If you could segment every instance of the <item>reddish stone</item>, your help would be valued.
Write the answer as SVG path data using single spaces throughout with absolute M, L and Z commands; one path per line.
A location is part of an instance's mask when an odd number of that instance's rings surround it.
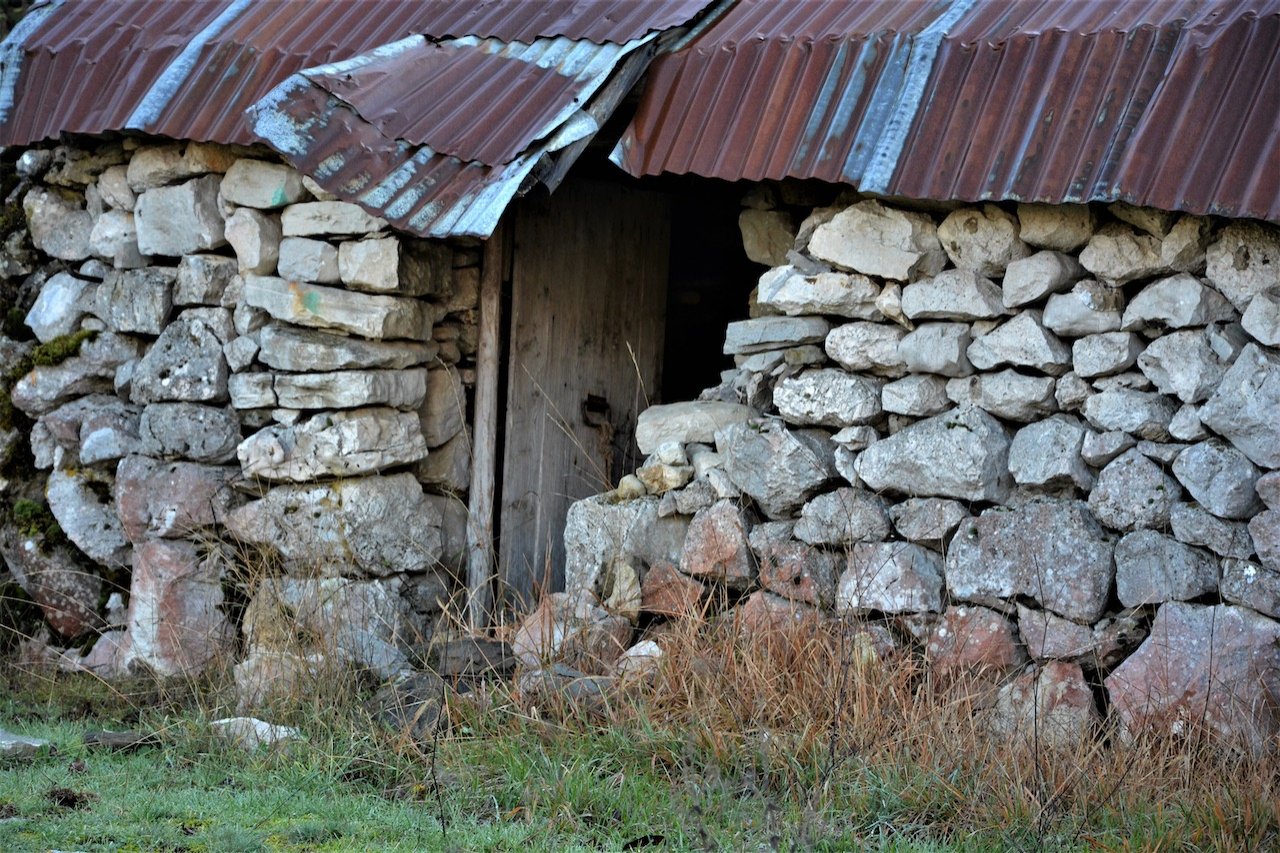
M 127 538 L 136 545 L 154 537 L 177 538 L 221 522 L 228 510 L 242 501 L 229 485 L 230 479 L 239 473 L 238 468 L 212 466 L 186 462 L 165 462 L 141 456 L 130 456 L 122 460 L 117 469 L 115 493 L 117 507 Z
M 161 675 L 198 672 L 215 657 L 226 650 L 232 634 L 231 627 L 220 607 L 223 600 L 219 567 L 215 561 L 201 559 L 194 545 L 185 542 L 158 540 L 141 544 L 135 548 L 128 619 L 131 661 L 139 661 Z
M 954 674 L 964 671 L 993 674 L 1006 672 L 1023 664 L 1027 657 L 1019 643 L 1012 623 L 998 612 L 978 606 L 952 606 L 947 609 L 935 627 L 927 645 L 927 655 L 935 670 L 948 674 Z
M 1054 748 L 1070 749 L 1076 747 L 1089 735 L 1099 718 L 1093 694 L 1078 664 L 1053 660 L 1036 671 L 1027 671 L 1000 689 L 990 720 L 993 730 L 1002 737 L 1040 744 Z
M 837 555 L 794 540 L 758 543 L 755 552 L 759 560 L 759 582 L 766 590 L 789 599 L 820 607 L 830 607 L 834 601 L 838 559 Z
M 555 593 L 546 597 L 520 625 L 512 642 L 512 651 L 521 663 L 530 668 L 556 662 L 590 673 L 604 673 L 630 644 L 633 631 L 630 621 L 624 617 L 611 615 L 597 604 L 593 596 L 586 594 Z
M 700 613 L 705 587 L 701 583 L 682 574 L 671 563 L 661 562 L 650 567 L 641 584 L 642 601 L 641 606 L 642 611 L 656 615 L 675 616 L 687 616 Z
M 104 621 L 98 611 L 98 604 L 102 594 L 102 579 L 82 564 L 83 558 L 69 545 L 50 546 L 39 537 L 15 537 L 12 530 L 4 532 L 0 549 L 18 584 L 39 607 L 51 629 L 63 638 L 72 639 L 102 627 Z
M 816 624 L 820 617 L 820 612 L 811 606 L 784 598 L 765 591 L 755 591 L 733 611 L 738 631 L 742 634 L 751 637 L 778 632 L 797 626 Z
M 1227 605 L 1206 606 L 1172 601 L 1160 606 L 1146 642 L 1105 679 L 1105 687 L 1127 733 L 1150 730 L 1181 736 L 1201 722 L 1229 740 L 1240 741 L 1258 753 L 1274 746 L 1274 737 L 1280 733 L 1280 623 L 1246 608 Z
M 680 558 L 680 569 L 693 577 L 710 578 L 724 582 L 728 587 L 743 589 L 751 584 L 755 576 L 755 561 L 748 542 L 749 522 L 745 512 L 733 501 L 721 501 L 697 513 L 691 521 Z

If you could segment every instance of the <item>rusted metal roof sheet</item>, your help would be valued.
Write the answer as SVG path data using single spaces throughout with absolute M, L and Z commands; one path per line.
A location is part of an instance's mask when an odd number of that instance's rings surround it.
M 415 34 L 438 38 L 472 36 L 527 42 L 538 38 L 561 37 L 603 44 L 622 44 L 691 19 L 711 0 L 325 0 L 56 0 L 33 10 L 0 50 L 0 144 L 28 144 L 67 132 L 96 134 L 109 131 L 136 130 L 171 137 L 244 144 L 256 141 L 244 120 L 245 110 L 283 80 L 302 69 L 342 60 Z
M 901 0 L 801 0 L 793 3 L 742 0 L 687 48 L 657 60 L 637 113 L 612 158 L 632 175 L 691 173 L 728 179 L 818 178 L 888 195 L 943 199 L 1015 199 L 1053 202 L 1121 199 L 1165 208 L 1280 220 L 1280 0 Z

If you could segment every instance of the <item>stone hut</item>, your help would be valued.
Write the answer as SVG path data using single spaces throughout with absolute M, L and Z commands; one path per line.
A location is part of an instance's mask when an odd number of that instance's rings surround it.
M 914 647 L 940 667 L 997 672 L 1005 703 L 1025 695 L 1075 697 L 1079 720 L 1113 712 L 1125 727 L 1201 720 L 1264 745 L 1280 725 L 1280 164 L 1274 114 L 1220 106 L 1280 98 L 1262 58 L 1280 51 L 1280 6 L 1081 4 L 811 2 L 784 12 L 765 1 L 555 4 L 332 3 L 304 28 L 288 4 L 138 2 L 108 11 L 71 0 L 33 9 L 0 50 L 0 136 L 11 173 L 5 236 L 7 398 L 1 551 L 12 575 L 43 610 L 62 666 L 182 672 L 235 648 L 245 695 L 312 662 L 272 644 L 269 613 L 289 612 L 328 656 L 389 676 L 416 664 L 441 623 L 523 608 L 550 591 L 549 619 L 621 621 L 623 648 L 686 608 L 726 607 L 747 625 L 860 616 L 882 649 Z M 1192 144 L 1211 125 L 1219 145 Z

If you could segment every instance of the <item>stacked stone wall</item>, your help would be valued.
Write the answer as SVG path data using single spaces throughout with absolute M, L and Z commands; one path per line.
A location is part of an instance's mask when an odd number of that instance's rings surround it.
M 461 552 L 470 464 L 468 399 L 474 380 L 479 253 L 476 248 L 407 238 L 356 206 L 336 200 L 267 152 L 207 144 L 127 139 L 28 150 L 16 164 L 25 226 L 7 239 L 6 266 L 25 326 L 0 342 L 11 372 L 5 390 L 12 409 L 7 427 L 2 552 L 15 578 L 42 608 L 52 634 L 45 652 L 67 667 L 117 674 L 141 664 L 163 674 L 194 670 L 237 645 L 248 653 L 237 674 L 246 695 L 329 657 L 388 673 L 398 670 L 431 629 L 453 586 L 449 571 Z M 316 649 L 283 648 L 273 623 L 288 613 L 295 636 L 318 637 Z M 57 654 L 69 640 L 80 650 Z
M 921 208 L 847 196 L 836 203 L 798 211 L 766 200 L 781 197 L 765 189 L 750 193 L 743 231 L 753 258 L 773 261 L 752 297 L 751 318 L 728 326 L 724 349 L 737 365 L 698 401 L 653 407 L 641 416 L 636 436 L 647 462 L 613 492 L 574 505 L 566 529 L 568 600 L 590 599 L 656 637 L 671 613 L 730 610 L 746 626 L 766 626 L 798 618 L 867 620 L 879 646 L 926 656 L 943 673 L 979 671 L 1001 686 L 997 703 L 1010 725 L 1035 719 L 1034 696 L 1063 696 L 1062 717 L 1078 734 L 1108 713 L 1129 732 L 1153 723 L 1179 730 L 1200 722 L 1260 747 L 1280 730 L 1280 323 L 1280 227 L 1179 214 L 1125 205 L 994 205 Z

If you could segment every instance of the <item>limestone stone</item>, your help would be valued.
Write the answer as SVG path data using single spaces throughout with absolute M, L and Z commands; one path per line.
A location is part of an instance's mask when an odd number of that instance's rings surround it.
M 1238 316 L 1228 301 L 1216 291 L 1204 285 L 1194 276 L 1184 272 L 1147 285 L 1130 301 L 1124 312 L 1122 326 L 1123 330 L 1158 329 L 1179 329 L 1235 320 Z
M 795 224 L 788 212 L 780 210 L 768 210 L 746 209 L 739 214 L 739 227 L 743 240 L 743 247 L 749 260 L 772 267 L 786 264 L 787 252 L 791 249 L 795 238 Z
M 951 212 L 938 228 L 938 238 L 951 261 L 959 269 L 972 271 L 984 276 L 998 276 L 1004 274 L 1009 263 L 1028 256 L 1032 250 L 1019 237 L 1020 227 L 1017 218 L 993 204 L 985 204 L 980 207 L 967 207 Z
M 1095 650 L 1095 633 L 1089 626 L 1078 624 L 1047 611 L 1033 608 L 1018 603 L 1017 607 L 1019 632 L 1032 659 L 1039 661 L 1057 659 L 1079 659 L 1088 655 Z
M 104 202 L 112 208 L 132 212 L 136 203 L 136 194 L 129 184 L 127 178 L 127 165 L 115 165 L 106 169 L 99 175 L 97 183 L 98 190 Z
M 1043 327 L 1041 311 L 1028 310 L 1022 312 L 1011 320 L 973 341 L 966 352 L 969 360 L 978 370 L 987 370 L 1003 365 L 1027 368 L 1057 376 L 1067 372 L 1072 367 L 1072 352 L 1062 341 Z
M 385 408 L 366 408 L 346 411 L 319 414 L 291 426 L 266 427 L 242 442 L 236 450 L 244 475 L 272 481 L 304 482 L 328 476 L 348 477 L 371 473 L 418 461 L 428 454 L 418 417 L 412 413 Z
M 337 196 L 324 190 L 316 181 L 309 176 L 303 174 L 302 179 L 303 186 L 317 201 L 332 201 L 337 200 Z
M 275 273 L 279 256 L 281 237 L 280 227 L 277 218 L 251 208 L 240 208 L 227 218 L 225 224 L 225 236 L 235 252 L 241 272 L 257 275 L 269 275 Z
M 392 342 L 370 341 L 324 331 L 305 329 L 279 324 L 264 326 L 258 336 L 260 347 L 259 359 L 270 367 L 280 370 L 299 372 L 313 371 L 322 372 L 376 368 L 401 369 L 425 363 L 433 357 L 435 346 L 429 343 Z
M 449 291 L 451 276 L 451 252 L 443 245 L 421 241 L 409 242 L 393 236 L 386 236 L 342 243 L 339 247 L 338 263 L 341 280 L 350 288 L 363 291 L 393 293 L 415 296 L 443 296 Z
M 96 301 L 92 312 L 112 330 L 117 332 L 159 335 L 164 329 L 172 310 L 173 292 L 176 272 L 173 268 L 149 267 L 149 268 L 109 272 L 96 291 Z
M 587 594 L 553 593 L 542 600 L 537 607 L 519 626 L 512 642 L 512 651 L 521 664 L 530 668 L 554 662 L 558 662 L 584 672 L 601 672 L 612 669 L 615 661 L 631 643 L 632 625 L 625 617 L 612 615 L 597 604 L 594 596 Z
M 1079 664 L 1053 661 L 1039 668 L 1021 674 L 1000 689 L 988 721 L 990 730 L 1003 740 L 1033 744 L 1037 747 L 1069 751 L 1081 748 L 1101 721 L 1092 690 L 1085 678 Z
M 1017 214 L 1020 227 L 1019 236 L 1025 242 L 1034 246 L 1065 252 L 1070 252 L 1084 245 L 1095 232 L 1096 216 L 1087 204 L 1055 204 L 1021 203 L 1017 205 Z
M 1199 416 L 1199 407 L 1189 404 L 1181 407 L 1170 421 L 1169 430 L 1171 437 L 1178 441 L 1191 442 L 1202 440 L 1208 437 L 1208 433 L 1201 422 Z
M 799 627 L 817 625 L 822 619 L 820 611 L 810 605 L 757 589 L 729 613 L 739 636 L 758 644 L 766 644 L 777 641 L 779 634 Z
M 1132 226 L 1154 237 L 1163 239 L 1170 231 L 1179 214 L 1154 208 L 1134 205 L 1127 202 L 1119 201 L 1109 205 L 1108 210 L 1115 218 Z
M 734 484 L 759 504 L 765 515 L 772 519 L 789 516 L 837 476 L 834 464 L 835 446 L 825 434 L 809 430 L 790 430 L 773 421 L 758 426 L 750 422 L 730 424 L 719 431 L 716 437 L 717 449 L 724 459 L 724 470 Z
M 952 379 L 947 384 L 947 395 L 959 405 L 972 405 L 1006 420 L 1026 423 L 1056 412 L 1055 379 L 1044 376 L 1028 376 L 1013 370 L 1006 370 L 996 373 L 982 374 L 962 379 Z
M 108 210 L 96 219 L 89 239 L 90 251 L 95 257 L 103 259 L 119 269 L 144 267 L 147 262 L 138 249 L 136 225 L 133 214 L 126 211 Z
M 129 157 L 120 144 L 101 142 L 91 148 L 82 148 L 77 146 L 59 145 L 52 150 L 49 162 L 49 168 L 44 177 L 46 182 L 61 186 L 84 186 L 90 183 L 108 167 L 125 163 Z M 29 173 L 33 178 L 35 173 Z
M 233 337 L 223 345 L 223 354 L 229 369 L 232 373 L 242 372 L 248 368 L 254 363 L 260 348 L 255 336 L 251 335 Z
M 281 278 L 249 275 L 244 280 L 244 298 L 247 305 L 264 310 L 273 317 L 288 323 L 314 328 L 338 330 L 377 340 L 400 338 L 425 341 L 431 336 L 431 314 L 425 304 L 410 298 L 358 293 L 340 289 L 287 281 Z
M 422 434 L 428 447 L 438 447 L 458 434 L 466 422 L 466 395 L 460 375 L 457 370 L 449 368 L 428 371 L 426 381 L 425 394 L 419 412 Z
M 48 626 L 61 638 L 74 639 L 105 626 L 98 608 L 102 598 L 103 580 L 97 573 L 86 568 L 84 556 L 69 544 L 48 542 L 42 535 L 30 536 L 20 534 L 12 525 L 0 529 L 0 556 L 17 584 L 39 608 Z
M 1093 486 L 1093 475 L 1080 456 L 1086 432 L 1085 428 L 1072 418 L 1050 418 L 1024 427 L 1015 434 L 1009 448 L 1009 469 L 1014 479 L 1019 485 L 1051 488 L 1074 487 L 1087 491 Z
M 857 474 L 873 490 L 915 496 L 949 497 L 964 500 L 1001 500 L 1007 496 L 1009 488 L 1007 465 L 1009 438 L 1003 427 L 988 414 L 973 406 L 963 406 L 958 410 L 917 422 L 871 445 L 859 455 L 856 465 Z
M 700 614 L 705 588 L 703 584 L 679 572 L 674 565 L 666 561 L 655 563 L 644 576 L 641 587 L 642 596 L 641 609 L 645 612 L 660 616 L 680 617 Z
M 372 406 L 384 406 L 405 410 L 416 410 L 422 403 L 426 394 L 427 372 L 423 367 L 415 369 L 346 371 L 325 373 L 283 374 L 270 374 L 272 406 L 303 410 L 326 409 L 348 409 Z
M 1269 472 L 1262 475 L 1255 484 L 1255 488 L 1259 496 L 1268 509 L 1280 510 L 1280 472 Z
M 957 269 L 942 272 L 907 285 L 902 291 L 901 304 L 903 313 L 913 321 L 933 319 L 969 321 L 999 317 L 1006 313 L 999 287 L 986 277 L 971 270 Z
M 905 366 L 898 352 L 899 343 L 906 333 L 901 327 L 869 322 L 854 322 L 835 327 L 825 338 L 825 352 L 830 358 L 847 370 L 891 377 L 900 376 L 905 372 Z
M 238 716 L 211 721 L 209 725 L 213 733 L 223 740 L 231 743 L 242 750 L 251 753 L 263 746 L 274 747 L 287 742 L 301 739 L 301 735 L 296 728 L 274 724 L 251 716 Z
M 718 581 L 733 589 L 745 589 L 754 582 L 756 571 L 755 560 L 748 541 L 750 517 L 732 501 L 721 501 L 695 514 L 689 525 L 678 564 L 682 572 L 695 578 Z
M 291 204 L 284 208 L 282 214 L 282 228 L 284 237 L 328 235 L 359 235 L 380 232 L 388 226 L 384 219 L 370 215 L 357 205 L 339 201 L 318 201 Z
M 1210 348 L 1218 358 L 1225 362 L 1234 362 L 1249 342 L 1248 335 L 1239 323 L 1221 323 L 1207 326 L 1203 330 Z
M 760 586 L 781 597 L 819 607 L 830 607 L 834 602 L 835 586 L 838 573 L 838 556 L 834 553 L 796 541 L 791 536 L 794 525 L 790 522 L 769 522 L 754 526 L 749 536 L 751 547 L 758 561 Z
M 340 279 L 338 263 L 338 249 L 326 241 L 300 237 L 290 237 L 282 240 L 279 247 L 278 268 L 279 276 L 287 280 L 329 284 L 339 283 Z
M 1173 474 L 1199 504 L 1213 514 L 1225 519 L 1248 519 L 1263 508 L 1255 490 L 1255 483 L 1261 474 L 1242 452 L 1221 441 L 1207 441 L 1192 446 L 1181 452 L 1172 466 Z
M 1229 223 L 1220 233 L 1217 241 L 1208 247 L 1206 274 L 1209 282 L 1241 312 L 1246 311 L 1255 296 L 1275 286 L 1280 272 L 1280 228 L 1268 223 L 1241 220 Z
M 1188 447 L 1184 444 L 1161 442 L 1155 442 L 1144 440 L 1138 442 L 1137 448 L 1142 454 L 1166 467 L 1172 465 L 1177 456 Z
M 408 669 L 408 661 L 402 647 L 409 638 L 407 603 L 402 596 L 402 578 L 355 579 L 340 577 L 266 577 L 260 581 L 244 614 L 243 631 L 250 647 L 304 652 L 308 655 L 369 669 L 380 678 L 386 679 Z M 295 641 L 292 648 L 280 648 L 277 639 L 283 621 L 293 636 L 311 638 L 311 642 L 299 648 Z
M 1068 337 L 1079 337 L 1120 330 L 1124 301 L 1122 291 L 1093 280 L 1085 280 L 1076 283 L 1069 292 L 1051 295 L 1045 306 L 1042 319 L 1043 324 L 1057 335 Z
M 300 174 L 294 169 L 285 165 L 250 159 L 238 159 L 226 172 L 221 188 L 222 197 L 228 201 L 243 207 L 265 209 L 277 208 L 300 201 L 306 194 Z
M 900 340 L 897 349 L 897 357 L 912 373 L 930 373 L 953 377 L 967 376 L 973 372 L 973 368 L 966 354 L 971 342 L 969 325 L 961 323 L 928 323 L 920 326 Z
M 192 310 L 185 312 L 165 328 L 155 343 L 136 366 L 133 374 L 131 395 L 134 402 L 143 403 L 171 401 L 207 402 L 223 402 L 227 400 L 228 366 L 222 352 L 223 343 L 212 324 L 206 322 Z
M 1199 403 L 1207 399 L 1220 384 L 1230 365 L 1221 359 L 1212 351 L 1206 333 L 1200 330 L 1185 330 L 1170 333 L 1151 342 L 1137 360 L 1140 369 L 1162 393 L 1175 396 L 1185 403 Z
M 881 389 L 881 405 L 883 410 L 890 413 L 916 417 L 926 417 L 942 413 L 950 408 L 952 404 L 946 393 L 946 382 L 942 377 L 927 375 L 912 375 L 884 384 Z
M 676 516 L 658 517 L 658 498 L 641 498 L 614 504 L 607 496 L 598 496 L 571 504 L 567 518 L 564 537 L 566 557 L 565 569 L 566 589 L 572 592 L 596 590 L 606 565 L 621 557 L 633 557 L 653 566 L 661 562 L 675 565 L 679 560 L 690 520 Z
M 954 675 L 963 672 L 998 676 L 1019 667 L 1027 661 L 1027 654 L 1018 641 L 1015 628 L 1010 620 L 996 611 L 980 606 L 954 605 L 948 607 L 932 631 L 926 646 L 926 658 L 934 670 L 946 675 Z
M 1217 390 L 1200 410 L 1201 421 L 1209 428 L 1226 438 L 1258 465 L 1265 468 L 1280 468 L 1280 418 L 1275 417 L 1280 408 L 1280 355 L 1249 343 L 1223 378 Z
M 1139 437 L 1154 441 L 1167 440 L 1169 424 L 1178 407 L 1171 399 L 1160 394 L 1132 390 L 1121 389 L 1100 392 L 1090 397 L 1084 402 L 1083 415 L 1094 428 L 1104 432 L 1115 431 L 1126 432 Z
M 139 425 L 140 450 L 147 455 L 168 459 L 180 458 L 198 462 L 221 463 L 234 459 L 240 438 L 240 423 L 232 409 L 187 402 L 159 402 L 150 404 L 143 410 Z
M 789 316 L 814 315 L 828 315 L 867 320 L 879 319 L 880 315 L 875 303 L 882 289 L 865 275 L 831 272 L 823 272 L 812 275 L 801 274 L 792 266 L 779 266 L 765 273 L 759 280 L 757 303 Z
M 1100 469 L 1127 450 L 1136 446 L 1137 442 L 1133 437 L 1122 431 L 1095 432 L 1087 431 L 1084 437 L 1081 447 L 1081 458 L 1089 465 Z
M 1074 282 L 1084 277 L 1085 271 L 1074 257 L 1057 251 L 1046 250 L 1009 262 L 1002 281 L 1002 298 L 1006 308 L 1013 308 L 1036 302 L 1048 296 L 1068 290 Z
M 677 442 L 681 444 L 714 442 L 716 431 L 730 424 L 744 422 L 750 417 L 750 409 L 740 404 L 715 401 L 693 401 L 651 406 L 639 415 L 635 431 L 636 442 L 641 452 L 648 455 L 667 442 Z
M 70 541 L 95 563 L 118 570 L 127 565 L 130 558 L 130 547 L 125 535 L 111 495 L 112 477 L 108 474 L 90 469 L 56 470 L 50 472 L 46 485 L 45 494 L 49 509 L 57 520 L 59 526 Z
M 50 746 L 50 740 L 16 734 L 0 729 L 0 758 L 6 760 L 34 758 L 43 749 Z
M 1206 250 L 1210 242 L 1213 228 L 1211 217 L 1189 215 L 1182 215 L 1162 239 L 1161 246 L 1161 259 L 1163 264 L 1176 272 L 1202 273 L 1206 266 Z
M 1030 596 L 1044 607 L 1064 617 L 1080 622 L 1094 622 L 1105 612 L 1114 572 L 1112 542 L 1082 500 L 1036 499 L 1015 508 L 998 507 L 984 511 L 978 518 L 962 522 L 950 545 L 946 560 L 946 585 L 953 599 L 994 606 L 1018 595 Z
M 891 530 L 886 503 L 877 496 L 862 490 L 850 488 L 841 488 L 811 499 L 803 508 L 794 529 L 795 539 L 810 545 L 848 545 L 858 542 L 878 542 L 887 539 Z
M 456 436 L 437 448 L 433 448 L 426 458 L 415 466 L 414 471 L 419 481 L 425 485 L 452 494 L 464 494 L 470 489 L 472 444 L 468 432 L 464 430 Z
M 922 276 L 936 275 L 946 265 L 946 256 L 937 236 L 936 226 L 926 214 L 896 210 L 875 201 L 863 201 L 848 207 L 814 230 L 808 248 L 813 256 L 843 269 L 900 281 L 910 281 Z
M 1256 553 L 1265 568 L 1275 571 L 1280 571 L 1280 511 L 1266 510 L 1253 517 L 1250 521 L 1248 527 Z
M 138 340 L 112 333 L 101 333 L 81 344 L 78 355 L 69 358 L 56 365 L 38 365 L 16 382 L 9 394 L 12 404 L 30 418 L 37 418 L 78 397 L 113 390 L 113 381 L 117 368 L 137 356 L 139 347 Z
M 940 550 L 950 536 L 969 514 L 963 505 L 954 500 L 935 498 L 910 498 L 890 507 L 889 514 L 896 530 L 906 540 L 923 544 Z
M 1177 481 L 1165 474 L 1159 465 L 1147 458 L 1135 448 L 1122 454 L 1103 468 L 1089 497 L 1089 507 L 1100 521 L 1113 530 L 1125 531 L 1143 528 L 1164 528 L 1168 525 L 1172 505 L 1178 501 L 1181 491 Z
M 144 664 L 161 676 L 196 674 L 215 658 L 227 651 L 232 633 L 231 626 L 222 610 L 223 598 L 220 566 L 216 560 L 200 558 L 195 544 L 170 540 L 154 540 L 135 546 L 127 622 L 130 645 L 128 659 Z
M 659 671 L 664 653 L 662 648 L 655 640 L 645 640 L 637 643 L 624 651 L 617 660 L 616 667 L 619 678 L 626 680 L 644 680 L 654 678 Z
M 862 613 L 872 611 L 895 613 L 940 612 L 942 607 L 943 568 L 942 558 L 937 554 L 915 543 L 884 542 L 855 544 L 848 550 L 846 567 L 839 580 L 836 595 L 836 610 L 841 613 Z
M 774 388 L 774 404 L 786 422 L 798 425 L 819 425 L 842 427 L 869 423 L 881 414 L 881 382 L 833 368 L 810 370 L 782 380 Z
M 35 248 L 54 258 L 70 261 L 81 261 L 91 256 L 90 240 L 94 224 L 94 216 L 84 208 L 84 199 L 75 194 L 58 190 L 37 187 L 27 192 L 23 199 L 23 208 L 32 242 Z
M 1080 263 L 1094 276 L 1113 285 L 1122 285 L 1131 281 L 1151 277 L 1167 270 L 1161 258 L 1161 242 L 1159 238 L 1137 231 L 1125 224 L 1111 223 L 1104 226 L 1091 237 L 1079 256 Z
M 39 458 L 42 452 L 36 447 L 46 437 L 72 459 L 77 459 L 84 466 L 118 458 L 138 449 L 139 408 L 128 404 L 113 395 L 92 394 L 73 400 L 42 416 L 38 422 L 39 430 L 33 430 L 31 441 L 33 450 Z
M 1207 554 L 1153 530 L 1140 530 L 1125 535 L 1117 544 L 1115 551 L 1117 595 L 1122 605 L 1131 608 L 1146 604 L 1193 599 L 1218 590 L 1218 563 Z
M 123 458 L 116 470 L 113 496 L 125 536 L 133 543 L 139 544 L 151 538 L 182 538 L 221 523 L 229 510 L 239 502 L 229 484 L 236 469 L 185 462 L 167 462 L 138 455 Z
M 1056 385 L 1054 394 L 1061 411 L 1073 412 L 1081 410 L 1084 404 L 1094 393 L 1092 387 L 1073 370 L 1059 378 Z
M 224 221 L 217 201 L 221 176 L 207 175 L 176 186 L 166 186 L 147 190 L 139 195 L 135 210 L 139 249 L 142 254 L 178 257 L 225 245 Z
M 660 463 L 644 465 L 637 469 L 636 476 L 644 485 L 648 494 L 661 495 L 676 489 L 681 489 L 693 480 L 693 470 L 691 466 L 685 465 L 672 465 Z
M 1136 363 L 1145 346 L 1141 338 L 1130 332 L 1108 332 L 1079 338 L 1072 344 L 1072 361 L 1075 374 L 1087 378 L 1111 375 L 1127 370 Z
M 24 323 L 30 328 L 40 342 L 47 343 L 55 338 L 73 333 L 80 328 L 81 322 L 94 302 L 96 288 L 92 283 L 66 272 L 58 272 L 49 278 L 40 288 L 38 296 L 24 319 Z
M 232 407 L 239 411 L 262 411 L 271 409 L 275 404 L 274 377 L 271 373 L 235 373 L 228 378 L 228 391 Z
M 1112 706 L 1125 730 L 1131 734 L 1153 729 L 1167 735 L 1184 735 L 1190 727 L 1203 724 L 1219 735 L 1236 741 L 1261 754 L 1280 728 L 1280 719 L 1271 701 L 1280 672 L 1280 661 L 1273 651 L 1280 638 L 1280 623 L 1245 608 L 1227 605 L 1205 606 L 1171 601 L 1158 609 L 1148 640 L 1104 680 Z
M 1243 559 L 1225 559 L 1222 563 L 1222 574 L 1219 591 L 1225 601 L 1245 606 L 1274 618 L 1280 618 L 1280 569 L 1267 568 Z
M 181 144 L 144 146 L 133 152 L 127 167 L 126 178 L 129 188 L 135 192 L 139 192 L 158 187 L 191 177 L 199 172 L 191 170 L 188 163 L 184 162 Z
M 224 522 L 229 533 L 238 540 L 275 549 L 290 566 L 307 575 L 350 576 L 355 573 L 384 577 L 403 572 L 424 572 L 436 563 L 442 551 L 441 516 L 438 507 L 426 499 L 421 487 L 410 473 L 353 478 L 327 484 L 280 486 L 272 489 L 262 498 L 230 511 Z
M 805 344 L 817 344 L 823 342 L 831 328 L 830 323 L 821 317 L 762 317 L 728 323 L 723 353 L 731 355 L 746 354 L 787 348 Z
M 1258 294 L 1252 299 L 1241 321 L 1245 331 L 1260 343 L 1272 347 L 1280 347 L 1280 287 Z
M 178 264 L 172 302 L 178 305 L 204 305 L 215 306 L 220 304 L 223 296 L 237 271 L 238 265 L 235 260 L 217 255 L 196 254 L 184 256 Z
M 1227 521 L 1214 515 L 1196 503 L 1177 503 L 1170 509 L 1170 526 L 1175 538 L 1179 541 L 1187 544 L 1206 548 L 1221 557 L 1244 560 L 1253 556 L 1254 546 L 1249 534 L 1247 525 L 1242 522 Z

